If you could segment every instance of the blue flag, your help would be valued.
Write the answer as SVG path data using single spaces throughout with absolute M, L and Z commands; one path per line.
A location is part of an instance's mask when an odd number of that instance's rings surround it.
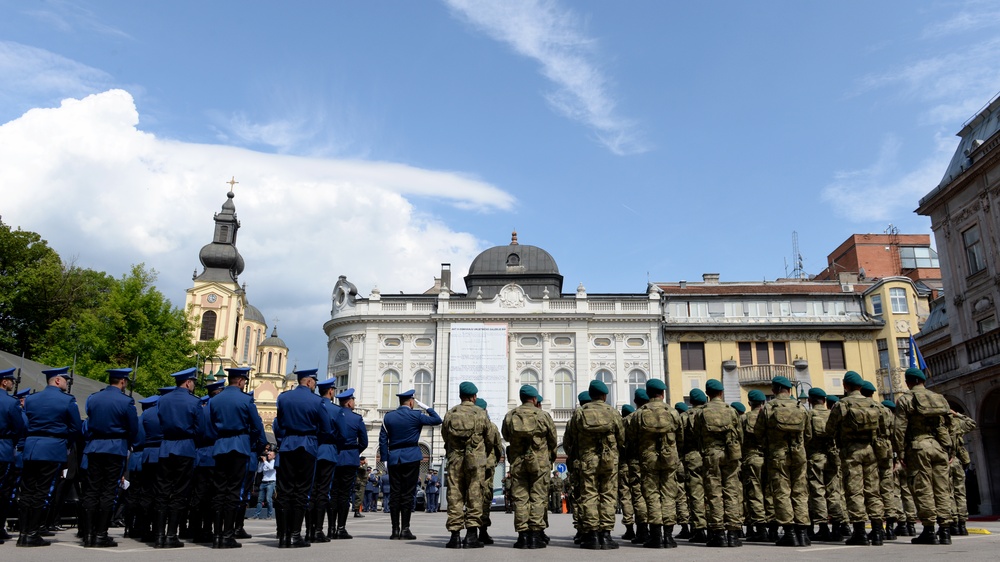
M 908 353 L 909 359 L 909 367 L 917 367 L 926 372 L 927 366 L 921 353 L 915 341 L 914 337 L 910 333 L 909 340 L 909 349 Z

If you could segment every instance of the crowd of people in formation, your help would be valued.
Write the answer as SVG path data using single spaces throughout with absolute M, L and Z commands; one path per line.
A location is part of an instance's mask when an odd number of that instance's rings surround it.
M 600 550 L 620 548 L 612 536 L 619 508 L 626 533 L 620 538 L 647 548 L 674 548 L 680 538 L 712 547 L 740 547 L 744 541 L 801 547 L 814 541 L 876 546 L 909 535 L 913 544 L 951 544 L 951 536 L 967 534 L 964 474 L 970 462 L 962 437 L 977 424 L 950 409 L 946 398 L 925 388 L 926 374 L 913 367 L 905 372 L 907 392 L 879 403 L 872 398 L 876 388 L 853 371 L 843 377 L 845 397 L 828 396 L 820 387 L 808 390 L 808 408 L 790 395 L 793 384 L 783 376 L 772 379 L 770 400 L 758 389 L 748 393 L 749 406 L 724 401 L 722 382 L 712 379 L 685 402 L 667 405 L 665 382 L 652 378 L 620 412 L 607 403 L 608 387 L 596 379 L 581 395 L 562 438 L 569 470 L 565 483 L 552 473 L 558 445 L 555 425 L 534 386 L 519 388 L 519 406 L 507 412 L 498 430 L 472 382 L 459 384 L 460 402 L 442 418 L 411 391 L 398 394 L 399 407 L 384 416 L 377 447 L 387 473 L 375 472 L 359 454 L 369 446 L 365 422 L 355 410 L 354 389 L 337 392 L 334 379 L 319 381 L 316 369 L 295 371 L 299 386 L 279 395 L 273 429 L 278 447 L 268 444 L 252 395 L 246 393 L 249 368 L 227 368 L 227 379 L 208 385 L 205 397 L 194 396 L 196 368 L 172 374 L 175 385 L 141 401 L 141 416 L 127 390 L 131 369 L 109 369 L 109 386 L 87 398 L 84 421 L 70 390 L 72 376 L 67 368 L 44 371 L 48 383 L 43 391 L 13 395 L 14 369 L 0 371 L 0 522 L 6 522 L 16 496 L 19 547 L 45 547 L 57 515 L 61 480 L 75 479 L 81 487 L 78 534 L 84 547 L 117 547 L 108 531 L 117 508 L 124 506 L 124 534 L 162 549 L 183 547 L 185 538 L 221 549 L 240 548 L 248 506 L 257 505 L 250 517 L 275 519 L 279 549 L 353 538 L 346 529 L 349 512 L 376 511 L 379 494 L 391 520 L 390 540 L 415 540 L 410 525 L 418 487 L 423 485 L 427 511 L 436 512 L 442 485 L 447 497 L 447 548 L 479 548 L 495 543 L 489 532 L 495 468 L 505 459 L 509 470 L 503 481 L 517 536 L 514 549 L 546 548 L 549 511 L 569 506 L 579 547 Z M 424 426 L 440 426 L 445 446 L 445 481 L 432 469 L 420 483 L 420 437 Z M 70 452 L 77 441 L 83 442 L 80 463 Z M 0 543 L 11 538 L 0 524 Z

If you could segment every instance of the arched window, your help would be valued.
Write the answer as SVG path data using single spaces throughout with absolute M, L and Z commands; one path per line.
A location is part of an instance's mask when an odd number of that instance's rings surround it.
M 206 341 L 214 339 L 216 330 L 217 318 L 217 312 L 210 310 L 204 313 L 202 319 L 200 337 L 200 341 Z
M 252 330 L 248 325 L 245 330 L 244 346 L 243 353 L 243 362 L 245 365 L 248 361 L 250 349 L 251 339 Z
M 266 372 L 268 373 L 272 373 L 271 367 L 272 365 L 272 360 L 273 352 L 268 352 L 267 359 L 267 367 Z
M 283 356 L 279 353 L 277 356 L 277 368 L 275 372 L 279 374 L 283 374 L 282 369 L 282 362 Z
M 614 377 L 611 371 L 606 369 L 602 369 L 595 373 L 595 379 L 605 383 L 609 390 L 606 400 L 607 403 L 614 407 L 615 406 Z
M 419 370 L 414 375 L 414 388 L 415 392 L 414 396 L 417 400 L 429 405 L 433 404 L 432 389 L 432 383 L 431 374 L 425 370 Z
M 635 391 L 640 388 L 645 388 L 645 384 L 647 380 L 646 374 L 642 370 L 636 369 L 630 372 L 627 379 L 629 396 L 629 403 L 635 407 L 634 395 L 635 397 Z
M 574 380 L 572 375 L 567 369 L 560 369 L 555 374 L 555 395 L 553 402 L 555 408 L 564 409 L 570 409 L 574 408 L 576 401 Z
M 396 401 L 396 396 L 400 391 L 400 376 L 398 372 L 394 370 L 388 370 L 383 374 L 382 381 L 382 400 L 381 404 L 383 409 L 394 409 Z
M 522 372 L 520 378 L 521 385 L 530 385 L 536 388 L 536 390 L 539 390 L 539 385 L 540 379 L 538 374 L 536 370 L 531 369 L 527 369 Z
M 336 387 L 339 389 L 347 388 L 349 385 L 349 375 L 350 359 L 348 351 L 342 348 L 336 352 L 333 363 L 331 376 L 336 378 Z

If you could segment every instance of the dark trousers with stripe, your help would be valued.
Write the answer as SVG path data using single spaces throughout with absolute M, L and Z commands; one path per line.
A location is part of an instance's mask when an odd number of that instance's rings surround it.
M 391 465 L 388 469 L 390 480 L 390 511 L 396 513 L 411 512 L 413 507 L 415 490 L 418 482 L 420 461 Z
M 120 481 L 125 465 L 125 457 L 120 455 L 101 453 L 90 453 L 88 457 L 88 469 L 86 473 L 87 481 L 81 503 L 84 510 L 112 510 L 116 499 Z
M 246 455 L 236 452 L 228 452 L 214 456 L 215 466 L 213 473 L 214 496 L 213 507 L 218 512 L 238 509 L 242 501 L 249 459 Z
M 282 451 L 277 469 L 276 480 L 278 500 L 282 509 L 295 509 L 305 511 L 313 482 L 313 478 L 316 461 L 315 456 L 302 449 L 297 449 L 292 451 Z
M 195 461 L 194 457 L 187 457 L 176 455 L 171 455 L 159 458 L 156 482 L 156 510 L 165 514 L 171 512 L 180 512 L 186 507 L 189 497 Z

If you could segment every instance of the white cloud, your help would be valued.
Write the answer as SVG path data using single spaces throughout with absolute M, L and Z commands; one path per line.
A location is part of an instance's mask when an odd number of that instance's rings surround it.
M 543 75 L 558 87 L 545 97 L 555 110 L 569 118 L 582 122 L 593 129 L 599 141 L 614 153 L 620 155 L 644 152 L 646 148 L 638 137 L 635 123 L 617 114 L 615 101 L 610 93 L 609 81 L 594 60 L 596 53 L 596 41 L 586 36 L 579 18 L 571 11 L 560 7 L 554 0 L 524 0 L 497 2 L 490 0 L 444 0 L 453 11 L 494 39 L 506 43 L 517 53 L 537 61 L 541 66 Z
M 899 170 L 899 153 L 902 145 L 899 140 L 890 136 L 885 139 L 875 161 L 866 169 L 838 172 L 832 181 L 822 189 L 821 197 L 824 202 L 830 204 L 835 214 L 854 222 L 898 221 L 900 217 L 909 215 L 916 206 L 916 202 L 938 184 L 953 154 L 955 142 L 947 137 L 938 137 L 934 152 L 910 171 Z
M 0 171 L 4 223 L 38 232 L 66 259 L 76 258 L 79 265 L 119 275 L 141 261 L 160 272 L 158 287 L 179 306 L 195 268 L 200 269 L 198 250 L 212 240 L 212 217 L 226 200 L 227 180 L 236 175 L 235 202 L 242 226 L 237 243 L 247 265 L 241 280 L 247 282 L 249 299 L 271 319 L 281 318 L 281 335 L 299 358 L 326 357 L 321 325 L 328 319 L 330 293 L 339 274 L 347 275 L 365 295 L 380 280 L 384 291 L 421 291 L 431 286 L 442 262 L 469 264 L 482 245 L 472 234 L 454 231 L 437 219 L 422 214 L 408 199 L 422 197 L 446 201 L 457 208 L 481 212 L 512 209 L 514 198 L 495 186 L 457 173 L 422 169 L 396 163 L 309 158 L 259 153 L 244 148 L 186 143 L 159 138 L 138 128 L 139 114 L 130 93 L 115 89 L 79 99 L 66 99 L 58 108 L 36 108 L 0 126 L 0 150 L 5 162 Z
M 132 39 L 129 35 L 123 31 L 101 21 L 94 12 L 77 3 L 60 0 L 49 0 L 45 3 L 45 7 L 25 10 L 24 13 L 41 21 L 63 32 L 74 32 L 78 30 L 127 39 Z

